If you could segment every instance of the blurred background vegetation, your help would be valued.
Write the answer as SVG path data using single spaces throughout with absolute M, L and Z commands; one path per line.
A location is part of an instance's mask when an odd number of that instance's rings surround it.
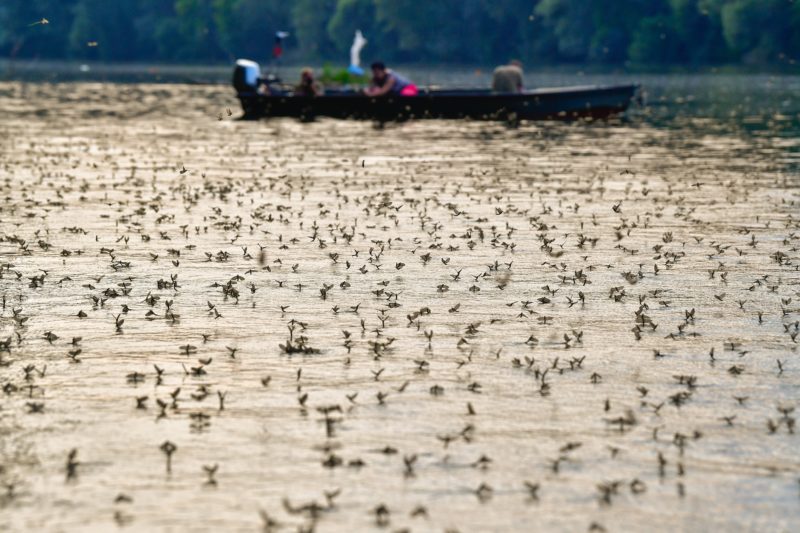
M 361 29 L 369 42 L 364 53 L 364 61 L 379 58 L 392 62 L 467 65 L 492 64 L 520 57 L 527 65 L 568 63 L 646 66 L 663 65 L 691 66 L 729 64 L 764 65 L 796 65 L 800 57 L 800 0 L 292 0 L 0 0 L 0 57 L 118 61 L 208 63 L 246 57 L 263 61 L 270 55 L 274 33 L 279 29 L 292 33 L 285 43 L 287 63 L 333 61 L 346 64 L 355 29 Z M 49 24 L 33 24 L 45 18 Z

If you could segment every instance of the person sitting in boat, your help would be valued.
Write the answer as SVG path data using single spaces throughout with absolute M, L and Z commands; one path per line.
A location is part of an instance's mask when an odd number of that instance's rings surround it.
M 310 68 L 304 68 L 301 73 L 300 83 L 295 87 L 294 94 L 300 96 L 305 96 L 310 97 L 322 95 L 322 88 L 319 83 L 315 81 L 313 70 Z
M 364 93 L 369 96 L 383 96 L 389 94 L 404 96 L 415 96 L 419 93 L 417 86 L 409 80 L 395 72 L 389 69 L 381 62 L 376 62 L 371 65 L 371 69 L 373 74 L 372 80 L 372 84 Z
M 494 70 L 492 84 L 492 91 L 498 93 L 519 93 L 523 91 L 523 76 L 522 63 L 517 60 L 512 60 L 506 65 L 499 66 Z

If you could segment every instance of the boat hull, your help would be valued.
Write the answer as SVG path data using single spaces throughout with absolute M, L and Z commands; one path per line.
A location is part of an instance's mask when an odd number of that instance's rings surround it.
M 624 112 L 637 94 L 638 85 L 622 85 L 607 87 L 578 87 L 554 89 L 543 89 L 517 94 L 494 94 L 489 91 L 456 90 L 450 91 L 427 91 L 415 96 L 403 97 L 397 96 L 369 97 L 353 92 L 330 93 L 323 96 L 309 97 L 286 95 L 275 95 L 239 94 L 245 119 L 256 119 L 266 117 L 295 117 L 308 120 L 318 117 L 388 121 L 416 119 L 530 120 L 572 120 L 585 117 L 604 118 Z

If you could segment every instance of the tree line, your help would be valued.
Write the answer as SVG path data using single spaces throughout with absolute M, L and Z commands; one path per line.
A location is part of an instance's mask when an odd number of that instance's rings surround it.
M 529 64 L 581 63 L 659 65 L 701 65 L 734 63 L 795 65 L 800 58 L 800 0 L 228 0 L 0 0 L 0 57 L 124 61 L 217 62 L 244 56 L 262 61 L 270 55 L 274 33 L 281 29 L 291 33 L 284 43 L 287 61 L 332 61 L 346 63 L 354 31 L 360 28 L 369 41 L 364 58 L 408 63 L 493 64 L 517 57 Z

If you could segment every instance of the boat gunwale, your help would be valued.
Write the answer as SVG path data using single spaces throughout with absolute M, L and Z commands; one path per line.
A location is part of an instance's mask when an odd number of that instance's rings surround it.
M 563 87 L 539 88 L 519 93 L 499 93 L 493 92 L 489 89 L 422 89 L 419 94 L 411 96 L 390 95 L 378 97 L 366 95 L 358 91 L 346 92 L 348 91 L 334 92 L 313 96 L 293 94 L 240 94 L 239 98 L 280 99 L 301 99 L 305 100 L 326 99 L 363 99 L 367 101 L 376 101 L 382 98 L 398 98 L 404 101 L 437 98 L 490 98 L 494 100 L 524 100 L 541 96 L 573 96 L 583 94 L 600 94 L 630 91 L 632 95 L 641 88 L 639 84 L 624 84 L 622 85 L 598 86 L 591 85 Z

